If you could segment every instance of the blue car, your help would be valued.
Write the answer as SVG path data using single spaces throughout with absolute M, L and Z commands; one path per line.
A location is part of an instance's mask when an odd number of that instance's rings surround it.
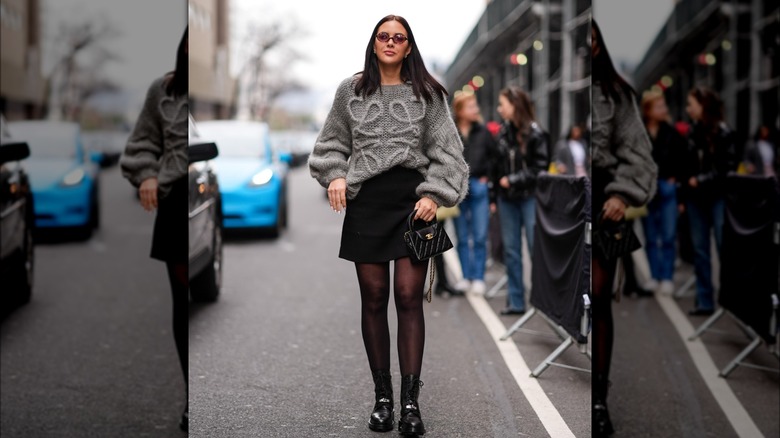
M 224 229 L 261 229 L 269 231 L 273 237 L 278 237 L 287 224 L 287 177 L 290 155 L 278 156 L 271 146 L 268 124 L 259 122 L 228 120 L 200 121 L 197 126 L 202 139 L 216 142 L 219 146 L 219 156 L 212 162 L 220 181 L 220 190 L 222 201 L 223 223 Z
M 36 229 L 57 228 L 80 230 L 86 238 L 99 226 L 98 177 L 99 167 L 96 162 L 100 157 L 88 155 L 82 143 L 79 124 L 74 123 L 36 120 L 9 122 L 7 128 L 13 137 L 23 139 L 29 144 L 30 156 L 26 161 L 26 166 L 30 179 L 33 194 Z

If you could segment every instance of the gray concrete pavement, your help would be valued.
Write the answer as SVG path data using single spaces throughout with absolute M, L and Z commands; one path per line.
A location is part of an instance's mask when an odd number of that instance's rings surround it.
M 114 166 L 101 174 L 102 229 L 87 241 L 52 240 L 37 246 L 35 284 L 31 302 L 7 315 L 2 321 L 0 359 L 0 433 L 4 438 L 53 437 L 174 437 L 187 435 L 178 430 L 178 419 L 185 402 L 184 385 L 171 332 L 171 298 L 164 264 L 148 258 L 154 215 L 143 211 L 135 199 L 133 190 Z

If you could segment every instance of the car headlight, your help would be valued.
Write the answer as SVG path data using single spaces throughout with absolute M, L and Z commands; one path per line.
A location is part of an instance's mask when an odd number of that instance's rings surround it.
M 273 176 L 273 171 L 270 169 L 264 169 L 253 176 L 249 184 L 251 187 L 255 187 L 264 185 L 270 182 Z
M 85 177 L 85 171 L 81 168 L 77 168 L 65 175 L 60 185 L 67 186 L 74 186 L 79 184 L 83 181 Z

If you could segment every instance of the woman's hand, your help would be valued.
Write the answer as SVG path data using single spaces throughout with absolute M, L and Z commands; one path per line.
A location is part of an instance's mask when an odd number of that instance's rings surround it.
M 151 211 L 158 207 L 158 200 L 157 196 L 158 190 L 158 181 L 156 177 L 152 177 L 143 181 L 139 187 L 140 202 L 143 208 L 147 211 Z
M 490 213 L 493 214 L 495 214 L 497 211 L 497 204 L 494 202 L 493 202 L 489 204 Z
M 340 213 L 343 208 L 346 208 L 346 182 L 345 178 L 336 178 L 330 182 L 327 192 L 330 205 L 333 211 Z
M 415 208 L 417 211 L 414 220 L 421 219 L 427 222 L 430 222 L 436 219 L 436 213 L 438 206 L 436 203 L 429 198 L 423 197 L 416 203 Z
M 504 188 L 507 189 L 510 187 L 510 183 L 508 178 L 506 175 L 499 180 L 499 185 Z
M 625 203 L 618 197 L 612 195 L 605 203 L 603 209 L 603 213 L 602 217 L 606 220 L 610 220 L 614 222 L 618 222 L 624 219 L 626 207 L 627 207 Z

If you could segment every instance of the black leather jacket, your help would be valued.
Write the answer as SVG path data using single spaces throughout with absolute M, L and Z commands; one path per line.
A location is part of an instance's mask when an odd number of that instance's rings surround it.
M 706 136 L 700 124 L 693 125 L 689 137 L 685 165 L 682 172 L 681 190 L 682 200 L 711 200 L 722 198 L 725 194 L 725 181 L 728 173 L 737 170 L 739 159 L 734 133 L 725 123 L 721 123 L 716 132 Z M 687 184 L 690 177 L 696 177 L 699 185 L 694 189 Z
M 525 147 L 521 150 L 516 137 L 516 128 L 511 123 L 505 122 L 502 126 L 495 149 L 491 155 L 490 190 L 490 201 L 495 202 L 498 196 L 508 199 L 520 199 L 533 196 L 535 190 L 537 177 L 540 172 L 547 171 L 549 164 L 549 141 L 547 135 L 536 122 L 532 123 L 529 132 L 523 136 Z M 509 190 L 500 186 L 499 181 L 504 176 L 508 177 L 510 184 Z

